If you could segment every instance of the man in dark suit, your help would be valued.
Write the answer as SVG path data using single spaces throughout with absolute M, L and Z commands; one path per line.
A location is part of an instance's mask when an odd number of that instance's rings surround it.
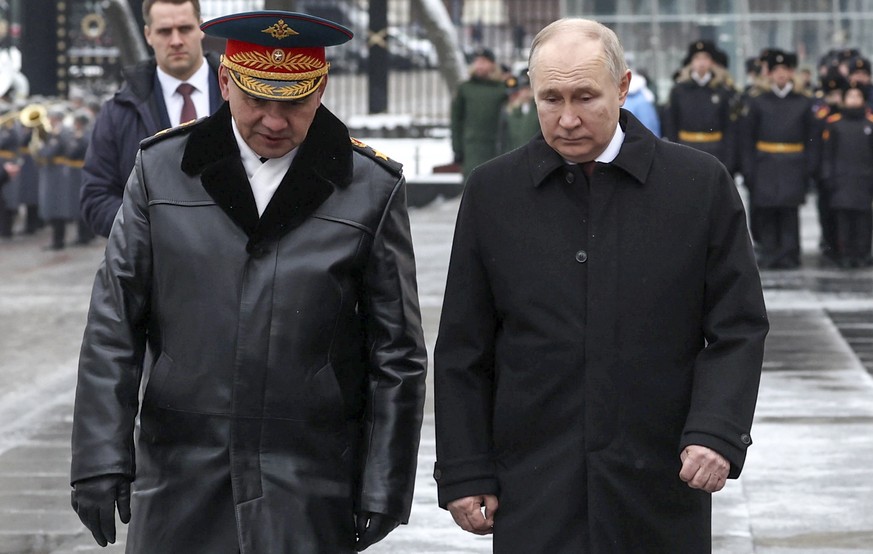
M 622 107 L 631 80 L 617 36 L 597 21 L 565 18 L 544 28 L 533 41 L 529 67 L 542 133 L 521 148 L 480 166 L 469 177 L 459 212 L 435 354 L 436 468 L 439 502 L 463 529 L 479 534 L 493 533 L 495 553 L 566 552 L 708 552 L 711 548 L 711 495 L 741 473 L 748 447 L 768 325 L 761 286 L 739 193 L 723 165 L 707 153 L 658 139 Z
M 143 9 L 145 38 L 154 51 L 154 58 L 124 69 L 125 83 L 119 91 L 103 105 L 95 123 L 83 170 L 81 205 L 83 218 L 98 235 L 107 236 L 120 206 L 124 187 L 133 166 L 139 142 L 163 129 L 179 125 L 191 118 L 209 115 L 219 108 L 222 101 L 217 79 L 218 56 L 213 54 L 204 55 L 202 47 L 203 34 L 199 27 L 201 21 L 199 0 L 144 0 Z

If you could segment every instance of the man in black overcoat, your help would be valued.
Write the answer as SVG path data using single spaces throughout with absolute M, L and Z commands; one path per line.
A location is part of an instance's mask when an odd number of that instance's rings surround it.
M 542 132 L 525 146 L 477 168 L 467 182 L 458 217 L 435 356 L 436 468 L 439 502 L 463 529 L 478 534 L 492 533 L 495 553 L 709 552 L 711 548 L 711 495 L 741 473 L 749 444 L 768 324 L 759 277 L 741 200 L 726 168 L 708 153 L 658 139 L 622 108 L 630 78 L 616 34 L 593 20 L 563 19 L 544 28 L 533 42 L 529 66 Z

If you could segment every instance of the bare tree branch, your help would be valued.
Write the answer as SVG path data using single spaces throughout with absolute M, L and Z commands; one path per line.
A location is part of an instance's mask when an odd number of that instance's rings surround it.
M 446 85 L 453 96 L 459 84 L 466 79 L 466 64 L 461 47 L 458 42 L 455 29 L 442 0 L 412 0 L 422 15 L 422 22 L 428 37 L 434 45 L 438 56 L 440 73 Z
M 108 31 L 119 48 L 122 65 L 129 65 L 148 58 L 149 54 L 145 44 L 142 31 L 139 27 L 127 1 L 123 0 L 107 0 L 106 11 L 109 22 Z

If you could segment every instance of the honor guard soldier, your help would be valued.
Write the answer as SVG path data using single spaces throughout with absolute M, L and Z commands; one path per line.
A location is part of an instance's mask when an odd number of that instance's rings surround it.
M 871 63 L 869 59 L 858 55 L 848 61 L 848 79 L 850 84 L 855 87 L 861 89 L 866 99 L 867 106 L 873 110 L 873 83 L 871 83 Z
M 217 80 L 226 103 L 214 114 L 164 132 L 142 143 L 95 282 L 80 358 L 72 436 L 72 505 L 100 545 L 115 540 L 114 509 L 128 525 L 127 553 L 352 554 L 374 544 L 410 517 L 423 411 L 426 363 L 403 172 L 399 163 L 350 138 L 347 127 L 321 103 L 329 79 L 326 47 L 350 41 L 353 33 L 335 22 L 295 12 L 260 11 L 232 14 L 201 24 L 206 34 L 227 40 Z M 147 375 L 140 403 L 141 375 Z
M 868 267 L 873 264 L 871 256 L 871 238 L 873 234 L 873 117 L 866 105 L 866 87 L 853 85 L 843 90 L 843 105 L 839 113 L 828 117 L 823 135 L 822 178 L 823 188 L 827 190 L 835 231 L 834 236 L 835 260 L 839 266 L 845 268 Z
M 2 108 L 4 112 L 0 117 L 0 166 L 0 239 L 10 239 L 13 235 L 13 228 L 18 210 L 19 203 L 19 189 L 17 177 L 20 169 L 17 134 L 15 124 L 18 117 L 18 110 L 13 110 L 11 105 L 6 105 Z
M 805 201 L 809 180 L 814 175 L 820 139 L 817 135 L 811 98 L 795 91 L 792 79 L 797 61 L 797 55 L 770 48 L 766 61 L 771 89 L 750 98 L 743 142 L 743 173 L 750 189 L 750 201 L 754 215 L 760 267 L 785 269 L 799 267 L 800 262 L 799 206 Z
M 819 89 L 816 93 L 813 107 L 817 128 L 816 135 L 823 131 L 828 118 L 838 113 L 843 100 L 843 94 L 849 83 L 845 77 L 841 74 L 837 65 L 827 65 L 827 71 L 821 81 Z M 837 262 L 835 248 L 835 225 L 829 201 L 829 189 L 824 184 L 821 177 L 822 165 L 819 161 L 814 177 L 817 194 L 817 206 L 820 229 L 819 247 L 824 265 L 831 265 Z
M 670 94 L 664 126 L 664 136 L 672 141 L 687 145 L 714 155 L 732 172 L 735 165 L 734 146 L 734 99 L 736 92 L 730 84 L 727 71 L 715 64 L 715 58 L 721 58 L 715 45 L 711 41 L 699 40 L 691 43 L 684 65 Z

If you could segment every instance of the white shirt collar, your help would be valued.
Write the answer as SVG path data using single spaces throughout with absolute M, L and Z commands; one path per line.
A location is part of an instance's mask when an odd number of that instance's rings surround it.
M 235 120 L 231 118 L 233 133 L 241 154 L 241 159 L 249 179 L 251 179 L 258 169 L 267 164 L 284 166 L 285 171 L 289 168 L 299 148 L 295 148 L 280 158 L 273 158 L 269 159 L 265 162 L 261 162 L 260 157 L 245 141 L 241 135 Z
M 600 155 L 595 158 L 594 162 L 607 163 L 611 163 L 618 156 L 625 137 L 625 133 L 622 129 L 620 124 L 617 123 L 615 132 L 610 142 L 604 151 Z M 568 164 L 572 164 L 576 163 L 563 159 Z
M 595 161 L 603 163 L 609 163 L 613 162 L 619 153 L 625 137 L 625 133 L 622 129 L 620 124 L 616 123 L 616 129 L 612 139 L 604 152 L 595 158 Z
M 241 160 L 245 169 L 255 200 L 259 215 L 262 215 L 283 178 L 289 169 L 295 157 L 299 147 L 292 150 L 280 158 L 271 158 L 262 163 L 260 157 L 242 138 L 235 120 L 232 117 L 232 130 L 240 152 Z
M 700 76 L 695 72 L 691 72 L 690 77 L 700 86 L 704 86 L 708 84 L 713 77 L 713 73 L 709 72 L 702 76 Z
M 789 81 L 784 88 L 780 89 L 775 84 L 771 86 L 771 90 L 780 98 L 785 98 L 793 89 L 793 83 Z
M 173 95 L 180 84 L 186 82 L 194 86 L 196 90 L 205 94 L 209 89 L 209 67 L 204 57 L 203 62 L 198 70 L 186 81 L 182 81 L 171 75 L 166 72 L 158 66 L 157 69 L 157 76 L 165 98 Z
M 208 64 L 204 61 L 199 68 L 187 81 L 182 81 L 170 75 L 158 67 L 157 74 L 162 94 L 171 126 L 179 125 L 182 108 L 184 101 L 182 96 L 176 90 L 181 83 L 186 82 L 194 87 L 191 97 L 198 117 L 202 117 L 211 113 L 209 89 L 210 72 Z

